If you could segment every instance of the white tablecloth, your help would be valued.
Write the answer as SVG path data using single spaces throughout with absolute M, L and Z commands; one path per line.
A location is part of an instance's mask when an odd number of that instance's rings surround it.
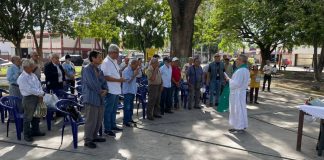
M 310 115 L 316 118 L 324 119 L 324 107 L 316 106 L 305 105 L 301 105 L 296 107 L 300 109 L 298 110 L 301 110 Z

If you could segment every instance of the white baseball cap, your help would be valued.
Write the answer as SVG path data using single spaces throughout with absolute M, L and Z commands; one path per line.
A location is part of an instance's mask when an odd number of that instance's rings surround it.
M 172 60 L 172 62 L 179 60 L 177 57 L 173 57 Z

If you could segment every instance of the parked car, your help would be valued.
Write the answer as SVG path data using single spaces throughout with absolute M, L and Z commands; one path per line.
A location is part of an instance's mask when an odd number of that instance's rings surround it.
M 76 66 L 82 66 L 83 61 L 84 61 L 80 55 L 70 55 L 71 57 L 71 62 Z M 62 62 L 62 64 L 65 60 L 65 56 L 64 55 L 61 59 L 60 57 L 60 62 Z

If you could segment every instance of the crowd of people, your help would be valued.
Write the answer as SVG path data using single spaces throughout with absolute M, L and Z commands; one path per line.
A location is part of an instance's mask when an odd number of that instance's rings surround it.
M 133 119 L 134 100 L 136 96 L 138 88 L 137 79 L 146 77 L 148 82 L 147 119 L 152 121 L 161 117 L 165 114 L 171 114 L 180 109 L 179 95 L 180 89 L 182 84 L 187 84 L 189 93 L 188 110 L 201 108 L 201 88 L 209 87 L 209 102 L 206 107 L 217 107 L 219 104 L 219 98 L 225 86 L 228 85 L 230 90 L 229 98 L 230 124 L 233 128 L 228 131 L 233 132 L 242 132 L 247 128 L 246 91 L 250 82 L 250 102 L 258 105 L 258 93 L 260 85 L 261 72 L 256 65 L 249 72 L 248 61 L 246 55 L 240 55 L 234 64 L 231 64 L 228 56 L 216 53 L 214 56 L 214 61 L 202 67 L 200 57 L 189 57 L 187 62 L 181 69 L 179 57 L 164 57 L 162 62 L 159 62 L 160 56 L 156 55 L 149 59 L 146 64 L 142 64 L 142 59 L 137 59 L 125 58 L 123 62 L 119 65 L 117 61 L 119 54 L 119 48 L 116 44 L 111 44 L 108 49 L 108 55 L 104 58 L 101 52 L 93 51 L 89 52 L 88 59 L 88 64 L 84 65 L 81 73 L 82 85 L 83 104 L 85 107 L 85 146 L 91 148 L 96 148 L 96 142 L 105 142 L 106 139 L 97 135 L 101 126 L 105 134 L 111 136 L 115 137 L 117 133 L 124 130 L 116 125 L 116 115 L 120 99 L 120 95 L 123 95 L 123 126 L 130 127 L 135 123 Z M 41 83 L 41 71 L 44 70 L 46 89 L 54 92 L 60 90 L 67 90 L 69 87 L 71 94 L 74 94 L 75 79 L 76 74 L 75 67 L 71 61 L 71 56 L 65 55 L 65 62 L 61 65 L 58 54 L 52 54 L 49 62 L 43 65 L 37 53 L 33 52 L 30 59 L 26 59 L 22 61 L 19 57 L 13 56 L 12 61 L 13 65 L 8 69 L 7 76 L 9 83 L 9 94 L 13 96 L 21 97 L 23 104 L 21 109 L 24 110 L 24 139 L 27 141 L 33 141 L 33 137 L 46 135 L 39 128 L 39 123 L 40 119 L 33 117 L 37 103 L 43 101 L 44 92 Z M 268 91 L 270 91 L 271 71 L 269 64 L 263 68 L 264 76 L 264 80 L 268 82 Z M 265 88 L 265 81 L 262 89 Z

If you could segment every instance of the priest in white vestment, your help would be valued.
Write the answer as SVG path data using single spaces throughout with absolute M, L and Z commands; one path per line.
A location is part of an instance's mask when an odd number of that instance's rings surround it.
M 248 126 L 247 110 L 246 105 L 246 90 L 248 87 L 249 80 L 250 76 L 249 71 L 247 66 L 247 62 L 248 58 L 244 55 L 241 55 L 237 58 L 236 63 L 238 67 L 237 69 L 232 76 L 232 78 L 226 77 L 226 79 L 229 83 L 230 92 L 229 101 L 229 123 L 232 128 L 228 130 L 232 133 L 242 133 Z

